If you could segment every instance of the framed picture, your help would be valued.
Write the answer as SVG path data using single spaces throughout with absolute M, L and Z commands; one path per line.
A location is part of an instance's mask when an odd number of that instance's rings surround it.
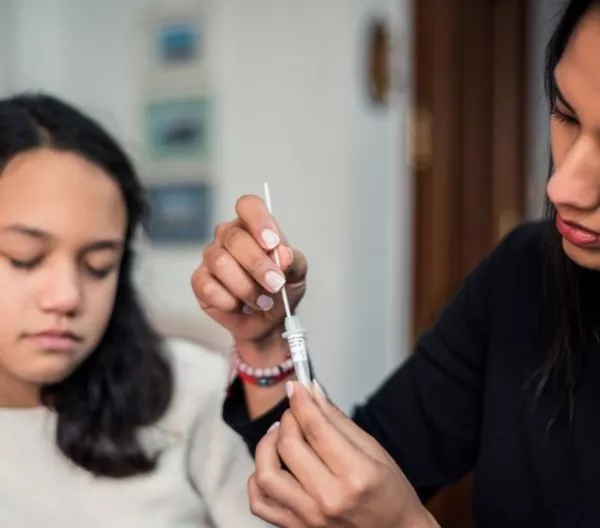
M 159 64 L 165 67 L 184 67 L 200 60 L 202 48 L 202 38 L 201 29 L 197 23 L 182 20 L 180 21 L 167 21 L 157 24 L 155 31 L 154 43 L 155 47 L 154 53 Z
M 146 80 L 148 84 L 156 88 L 175 90 L 202 86 L 206 84 L 208 76 L 208 56 L 207 49 L 209 24 L 205 23 L 207 15 L 203 7 L 185 10 L 169 9 L 165 6 L 161 11 L 152 13 L 148 16 L 144 36 L 144 47 L 146 51 Z
M 201 97 L 199 98 L 154 100 L 148 103 L 146 110 L 146 123 L 147 147 L 150 158 L 157 160 L 167 160 L 206 161 L 210 147 L 210 103 L 207 98 Z
M 206 242 L 210 239 L 213 229 L 213 194 L 212 187 L 207 183 L 170 183 L 151 185 L 148 189 L 148 196 L 150 207 L 150 214 L 145 226 L 148 237 L 154 244 L 166 245 L 171 244 L 201 244 Z

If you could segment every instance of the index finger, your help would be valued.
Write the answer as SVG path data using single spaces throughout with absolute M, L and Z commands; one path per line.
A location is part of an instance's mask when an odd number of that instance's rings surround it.
M 238 199 L 236 203 L 236 213 L 240 220 L 255 239 L 264 249 L 268 251 L 272 250 L 280 244 L 283 240 L 283 236 L 276 222 L 270 213 L 264 201 L 259 197 L 255 195 L 245 195 Z
M 332 472 L 338 476 L 345 475 L 356 468 L 356 465 L 366 461 L 366 457 L 328 418 L 301 384 L 297 382 L 290 382 L 293 390 L 290 400 L 290 408 L 307 441 Z
M 291 473 L 282 468 L 277 449 L 279 427 L 275 423 L 258 444 L 255 455 L 256 469 L 256 483 L 260 489 L 264 493 L 279 506 L 290 510 L 300 518 L 314 508 L 314 502 Z

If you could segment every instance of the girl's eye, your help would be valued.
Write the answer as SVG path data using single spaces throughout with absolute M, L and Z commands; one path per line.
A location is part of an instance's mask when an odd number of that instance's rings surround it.
M 27 260 L 9 259 L 12 266 L 17 269 L 24 270 L 32 270 L 36 268 L 41 262 L 42 258 L 38 258 L 31 260 Z

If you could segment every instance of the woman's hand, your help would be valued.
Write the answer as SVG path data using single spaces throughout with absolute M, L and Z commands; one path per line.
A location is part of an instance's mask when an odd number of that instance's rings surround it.
M 307 265 L 302 254 L 286 246 L 284 237 L 261 199 L 256 196 L 246 196 L 239 199 L 236 205 L 237 218 L 230 222 L 219 224 L 215 232 L 215 239 L 204 251 L 202 264 L 195 271 L 192 280 L 193 289 L 202 309 L 212 318 L 230 332 L 235 341 L 259 342 L 265 339 L 276 329 L 280 338 L 284 311 L 279 292 L 285 283 L 292 309 L 298 304 L 304 294 Z M 274 249 L 278 252 L 281 268 L 277 266 L 272 254 Z
M 360 528 L 410 528 L 439 526 L 420 502 L 413 488 L 393 460 L 381 446 L 328 401 L 319 387 L 315 387 L 313 399 L 299 382 L 287 386 L 291 389 L 290 408 L 284 415 L 279 426 L 271 429 L 259 443 L 256 453 L 256 471 L 249 480 L 250 505 L 253 513 L 267 522 L 286 528 L 329 527 Z

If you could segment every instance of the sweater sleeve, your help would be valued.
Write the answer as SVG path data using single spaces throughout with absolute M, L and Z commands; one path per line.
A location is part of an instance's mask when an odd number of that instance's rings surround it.
M 247 491 L 247 482 L 254 469 L 254 462 L 242 440 L 222 419 L 221 412 L 228 376 L 228 364 L 224 357 L 183 340 L 171 340 L 170 344 L 175 372 L 176 386 L 173 408 L 164 426 L 169 430 L 180 430 L 184 443 L 184 469 L 188 483 L 205 505 L 211 525 L 217 528 L 255 528 L 269 526 L 250 513 Z
M 249 508 L 247 489 L 247 482 L 254 469 L 254 463 L 243 442 L 224 422 L 220 412 L 223 399 L 223 386 L 211 396 L 212 404 L 199 415 L 191 431 L 188 453 L 188 472 L 191 483 L 205 503 L 215 528 L 228 528 L 233 527 L 248 528 L 270 526 L 253 516 Z
M 525 225 L 514 231 L 468 277 L 456 295 L 441 313 L 435 325 L 420 337 L 414 354 L 398 369 L 362 404 L 354 409 L 353 420 L 380 443 L 396 461 L 423 500 L 430 496 L 434 491 L 459 479 L 473 468 L 477 454 L 482 410 L 482 398 L 493 302 L 493 292 L 499 284 L 509 286 L 516 261 L 530 258 L 531 252 L 520 249 L 530 246 L 540 230 L 536 225 Z M 224 406 L 224 418 L 245 441 L 251 453 L 270 424 L 281 416 L 287 405 L 284 401 L 258 420 L 251 423 L 246 412 L 242 388 L 237 386 Z

